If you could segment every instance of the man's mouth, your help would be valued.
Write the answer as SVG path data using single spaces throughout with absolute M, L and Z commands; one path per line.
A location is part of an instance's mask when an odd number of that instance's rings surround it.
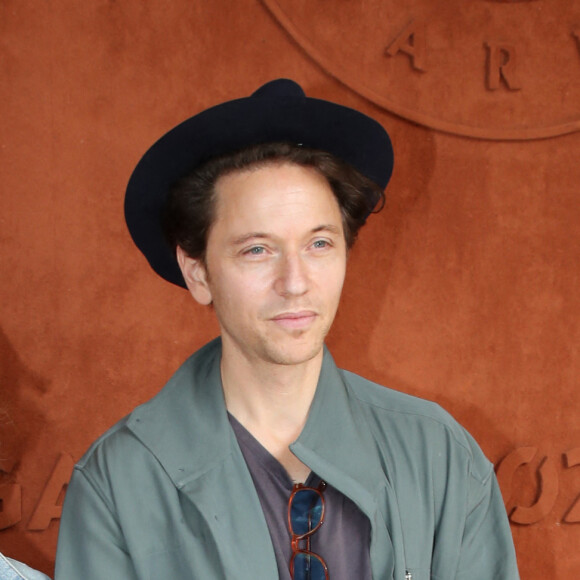
M 300 329 L 308 327 L 315 319 L 318 315 L 315 311 L 309 310 L 301 310 L 303 311 L 289 312 L 284 312 L 274 316 L 271 320 L 281 327 L 289 329 Z

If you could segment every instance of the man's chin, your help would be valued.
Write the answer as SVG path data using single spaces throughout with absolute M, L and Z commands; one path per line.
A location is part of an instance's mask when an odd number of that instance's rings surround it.
M 304 345 L 295 345 L 289 348 L 275 348 L 277 349 L 268 348 L 268 354 L 271 361 L 275 364 L 286 366 L 300 365 L 307 363 L 315 359 L 322 354 L 323 341 L 318 341 L 314 344 Z

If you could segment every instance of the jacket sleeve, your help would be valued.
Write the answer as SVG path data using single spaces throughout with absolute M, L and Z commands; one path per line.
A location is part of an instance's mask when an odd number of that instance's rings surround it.
M 492 465 L 487 476 L 482 482 L 470 475 L 470 482 L 467 513 L 459 558 L 456 580 L 519 580 L 515 551 L 506 511 Z
M 60 526 L 56 561 L 55 580 L 108 580 L 115 579 L 132 580 L 137 578 L 131 559 L 127 551 L 123 535 L 112 508 L 106 498 L 102 496 L 83 471 L 76 468 L 67 489 Z

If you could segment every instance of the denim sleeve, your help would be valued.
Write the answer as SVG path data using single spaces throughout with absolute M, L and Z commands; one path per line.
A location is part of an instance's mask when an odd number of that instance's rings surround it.
M 49 577 L 37 570 L 35 570 L 26 565 L 21 562 L 6 557 L 0 553 L 0 580 L 50 580 Z

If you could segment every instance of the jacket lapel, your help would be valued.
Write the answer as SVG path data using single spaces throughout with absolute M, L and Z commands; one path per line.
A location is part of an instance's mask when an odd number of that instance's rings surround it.
M 228 420 L 223 395 L 220 372 L 221 341 L 217 339 L 204 347 L 187 360 L 157 396 L 134 411 L 129 418 L 128 427 L 156 457 L 184 498 L 182 502 L 184 516 L 193 534 L 209 544 L 208 552 L 217 550 L 225 578 L 238 578 L 242 580 L 277 577 L 278 573 L 268 528 L 250 475 Z
M 344 379 L 326 348 L 317 391 L 305 427 L 297 441 L 291 447 L 292 451 L 317 474 L 356 503 L 369 519 L 372 527 L 371 555 L 373 579 L 405 578 L 405 559 L 401 525 L 396 496 L 389 480 L 389 467 L 378 450 L 360 403 Z

